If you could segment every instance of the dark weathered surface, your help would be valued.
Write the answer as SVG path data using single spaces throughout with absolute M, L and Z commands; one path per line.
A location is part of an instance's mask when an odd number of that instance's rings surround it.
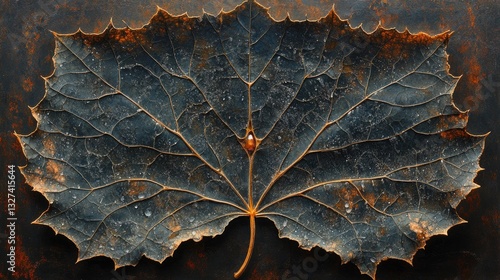
M 220 266 L 222 261 L 223 262 L 231 262 L 233 267 L 238 266 L 238 258 L 234 258 L 226 259 L 228 258 L 221 259 L 224 255 L 224 248 L 221 248 L 216 250 L 216 252 L 220 252 L 218 257 L 205 258 L 205 255 L 201 256 L 198 256 L 198 261 L 207 259 L 206 260 L 208 263 L 209 261 L 211 265 L 204 268 L 202 264 L 195 263 L 194 266 L 191 260 L 186 260 L 188 261 L 181 259 L 176 261 L 182 264 L 176 266 L 186 267 L 187 270 L 193 269 L 196 271 L 197 269 L 201 269 L 203 274 L 218 275 L 221 277 L 227 277 L 223 275 L 230 275 L 232 271 L 222 271 L 215 273 L 215 271 L 216 267 Z M 254 272 L 256 277 L 259 275 L 265 275 L 268 273 L 272 273 L 267 275 L 275 275 L 274 276 L 274 278 L 278 278 L 288 269 L 292 267 L 292 265 L 296 264 L 296 263 L 300 264 L 300 263 L 304 257 L 300 258 L 297 258 L 297 260 L 288 262 L 289 265 L 285 265 L 280 268 L 276 268 L 275 266 L 279 264 L 280 266 L 284 263 L 281 261 L 276 261 L 284 257 L 286 258 L 286 256 L 278 256 L 273 259 L 270 254 L 268 259 L 262 261 L 258 261 L 259 257 L 253 259 L 257 259 L 258 263 L 258 264 L 255 265 L 264 266 L 268 265 L 271 268 L 267 269 L 259 269 Z M 498 221 L 495 220 L 495 215 L 497 215 L 499 211 L 493 210 L 493 212 L 485 212 L 485 214 L 484 215 L 480 214 L 481 215 L 479 221 L 480 222 L 484 223 L 483 227 L 489 227 L 493 230 L 491 231 L 481 232 L 481 234 L 492 234 L 491 236 L 495 237 L 495 235 L 498 236 L 498 228 L 495 229 L 495 226 Z M 457 241 L 457 244 L 454 244 L 455 247 L 451 246 L 449 250 L 452 252 L 459 252 L 451 255 L 457 255 L 456 260 L 456 262 L 463 261 L 463 262 L 467 262 L 468 264 L 473 263 L 471 264 L 482 263 L 473 255 L 475 254 L 468 253 L 471 251 L 457 249 L 457 246 L 465 246 L 459 244 L 459 241 Z M 47 265 L 52 265 L 52 268 L 54 268 L 54 263 L 52 259 L 52 258 L 45 260 L 44 258 L 43 260 L 38 262 L 39 265 L 33 262 L 26 262 L 26 269 L 32 273 L 39 273 L 41 274 L 38 274 L 39 277 L 43 277 L 45 278 L 41 273 L 46 273 L 42 266 Z M 470 207 L 471 210 L 465 212 L 465 216 L 470 216 L 465 218 L 470 218 L 474 212 L 475 211 L 479 211 L 480 212 L 482 208 L 481 205 L 485 205 L 484 204 L 488 205 L 488 203 L 493 203 L 496 201 L 488 202 L 488 199 L 496 199 L 493 197 L 486 197 L 482 199 L 482 200 L 478 202 L 479 198 L 476 194 L 476 199 L 472 201 L 476 203 L 483 202 L 478 206 L 472 207 L 475 206 L 468 201 L 467 201 L 463 207 Z M 493 257 L 487 258 L 489 260 L 481 260 L 485 263 L 495 263 L 495 255 L 498 259 L 498 256 L 494 254 L 498 251 L 494 251 L 495 247 L 499 247 L 493 243 L 493 247 L 491 243 L 489 246 L 483 246 L 484 250 L 484 254 L 491 254 L 489 255 Z M 329 260 L 330 265 L 322 265 L 322 266 L 321 270 L 316 272 L 319 276 L 321 272 L 326 273 L 323 275 L 329 275 L 329 274 L 338 272 L 338 268 L 334 268 L 333 273 L 330 267 L 338 267 L 337 264 L 331 263 L 331 260 L 336 258 L 332 256 L 330 262 Z M 392 264 L 393 266 L 393 270 L 389 267 L 386 273 L 396 273 L 398 269 L 394 270 L 394 265 L 397 269 L 397 267 L 401 268 L 402 267 L 410 273 L 418 274 L 418 267 L 416 270 L 402 265 L 401 263 L 389 262 L 388 265 Z M 244 230 L 243 232 L 243 236 L 236 238 L 232 240 L 237 240 L 237 243 L 233 243 L 232 247 L 236 246 L 233 244 L 241 244 L 242 246 L 241 253 L 242 251 L 244 255 L 247 237 L 245 236 L 246 232 Z M 191 243 L 194 248 L 200 248 L 200 246 L 213 246 L 209 244 L 214 244 L 213 242 L 225 244 L 222 238 L 224 238 L 225 237 L 220 237 L 214 240 L 202 243 L 207 245 L 195 245 Z M 172 269 L 168 269 L 168 263 L 172 262 L 167 261 L 167 265 L 165 266 L 159 266 L 151 264 L 147 264 L 147 263 L 144 265 L 150 266 L 157 267 L 157 271 L 164 269 L 167 271 L 172 271 Z M 79 268 L 85 270 L 84 266 L 91 265 L 96 265 L 97 263 L 91 261 L 90 265 L 86 260 L 86 262 L 78 264 L 75 269 L 78 270 L 78 266 L 82 266 L 84 267 Z M 42 201 L 38 212 L 25 215 L 28 217 L 34 217 L 38 215 L 44 207 L 44 205 Z M 462 272 L 458 271 L 450 271 L 452 270 L 446 272 L 438 272 L 440 273 L 451 273 L 448 275 L 458 275 L 452 273 L 463 273 L 460 275 L 464 275 L 471 272 L 466 271 Z M 144 272 L 139 268 L 133 272 L 129 273 L 132 275 L 139 275 L 139 273 L 149 273 L 153 274 L 150 269 L 148 272 Z M 24 81 L 23 85 L 25 86 L 26 90 L 27 90 L 31 89 L 30 82 L 31 81 Z M 479 241 L 475 241 L 474 238 L 469 238 L 470 246 L 472 247 L 466 247 L 469 248 L 473 248 L 474 241 L 475 242 L 480 242 L 480 239 L 477 240 Z M 230 226 L 228 233 L 232 230 L 236 232 L 240 230 L 238 226 L 235 225 L 234 227 Z M 263 222 L 263 226 L 258 225 L 259 229 L 263 228 L 262 227 L 266 228 L 266 225 L 269 226 L 269 223 L 268 223 Z M 259 240 L 257 240 L 257 246 L 256 250 L 266 250 L 267 248 L 263 248 L 259 249 Z M 28 253 L 28 255 L 38 254 L 36 253 L 38 252 L 31 250 L 33 249 L 28 249 L 27 252 L 31 251 L 33 253 Z M 28 129 L 24 131 L 18 128 L 17 131 L 20 132 L 25 132 L 23 133 L 29 132 L 29 129 Z M 277 243 L 276 248 L 279 248 L 280 244 L 284 241 L 276 241 Z M 203 254 L 207 254 L 207 250 L 200 249 Z M 426 258 L 422 258 L 422 260 L 426 260 L 430 259 L 433 260 L 431 256 Z M 105 269 L 104 273 L 108 273 L 106 270 L 106 265 L 103 265 L 102 269 Z M 263 240 L 268 240 L 267 237 L 271 236 L 266 234 L 266 238 L 260 238 Z M 190 252 L 191 251 L 186 249 L 187 250 L 183 251 L 182 252 L 193 254 Z M 437 254 L 446 254 L 442 252 L 444 251 L 436 251 Z M 245 222 L 239 220 L 235 222 L 237 223 L 241 223 L 245 224 Z M 451 243 L 453 244 L 453 241 L 443 241 L 441 242 Z M 448 263 L 444 263 L 441 267 L 446 267 Z M 490 242 L 492 239 L 493 241 L 498 239 L 495 238 L 489 238 Z M 488 272 L 485 269 L 483 273 L 493 273 L 491 272 L 492 271 Z M 44 239 L 44 242 L 51 242 L 50 240 Z M 30 209 L 25 208 L 27 209 L 20 210 L 23 211 L 29 211 Z M 421 253 L 424 254 L 429 254 L 429 252 L 428 251 Z M 436 259 L 432 262 L 429 261 L 429 263 L 436 263 Z M 29 47 L 28 44 L 33 42 L 26 42 L 27 47 Z M 469 261 L 470 257 L 476 261 Z M 231 266 L 226 265 L 221 266 L 224 267 L 231 267 Z M 347 268 L 343 267 L 342 266 L 341 270 L 345 270 Z M 483 132 L 486 130 L 480 130 L 476 132 Z M 64 252 L 59 252 L 56 251 L 58 255 Z M 58 246 L 61 244 L 54 244 L 54 246 Z M 269 248 L 272 252 L 277 250 L 272 250 L 272 248 Z M 437 268 L 435 273 L 439 273 L 436 271 L 440 271 Z M 477 230 L 469 229 L 473 232 Z M 426 271 L 425 273 L 432 273 L 432 271 L 430 272 Z M 109 277 L 109 278 L 113 277 L 111 273 Z M 478 98 L 479 102 L 480 101 L 485 99 L 480 99 Z M 493 185 L 494 187 L 495 180 L 493 180 Z M 96 274 L 94 275 L 98 275 L 99 272 L 95 272 Z M 13 87 L 17 86 L 15 84 L 11 86 Z M 484 187 L 483 189 L 479 190 L 479 192 L 483 191 Z M 249 277 L 252 277 L 251 271 Z M 30 225 L 30 232 L 32 232 L 31 227 Z M 354 269 L 353 273 L 356 274 L 356 272 Z M 189 273 L 197 273 L 195 272 L 186 272 Z M 153 278 L 154 278 L 154 275 L 149 276 Z M 260 144 L 264 146 L 264 142 Z M 384 269 L 383 271 L 378 273 L 384 273 Z M 31 105 L 34 105 L 34 102 L 32 102 Z M 493 207 L 489 208 L 492 209 L 496 209 Z M 449 256 L 444 259 L 449 259 Z M 296 245 L 291 244 L 292 247 Z M 449 137 L 444 137 L 444 139 L 448 138 Z M 22 233 L 19 235 L 24 236 Z M 50 52 L 48 52 L 48 55 L 50 55 Z M 37 77 L 33 77 L 34 80 Z M 28 235 L 26 235 L 26 238 L 28 238 Z M 418 260 L 418 254 L 417 256 L 417 262 Z M 454 265 L 450 265 L 451 268 Z M 181 272 L 177 272 L 181 274 L 183 273 Z M 470 67 L 472 68 L 470 69 L 476 69 L 474 68 Z M 259 251 L 257 251 L 257 256 Z M 45 262 L 49 262 L 45 264 L 44 264 Z M 260 278 L 264 277 L 266 276 L 260 276 L 262 277 Z M 73 31 L 71 30 L 66 30 L 69 31 Z M 464 226 L 459 227 L 463 228 Z M 225 245 L 228 246 L 232 246 L 230 245 Z M 276 256 L 276 252 L 275 251 L 275 256 Z M 252 269 L 252 266 L 249 268 Z M 495 95 L 493 95 L 494 99 Z M 257 132 L 257 136 L 259 136 L 258 134 Z M 25 221 L 26 223 L 29 221 Z M 234 228 L 238 228 L 237 230 Z M 263 232 L 265 232 L 265 228 Z M 63 242 L 65 241 L 61 241 L 59 242 Z M 179 250 L 183 250 L 182 248 Z M 303 254 L 305 253 L 301 253 L 299 254 Z M 446 262 L 450 262 L 452 261 L 448 261 Z M 73 266 L 69 267 L 73 268 Z M 323 267 L 323 266 L 327 266 L 327 267 Z M 130 272 L 130 268 L 128 271 Z M 74 277 L 78 277 L 77 275 Z M 171 276 L 174 277 L 175 279 L 175 276 Z M 485 166 L 485 164 L 482 165 Z M 490 191 L 492 191 L 491 188 Z M 341 274 L 342 276 L 342 271 Z M 90 274 L 89 277 L 90 279 Z

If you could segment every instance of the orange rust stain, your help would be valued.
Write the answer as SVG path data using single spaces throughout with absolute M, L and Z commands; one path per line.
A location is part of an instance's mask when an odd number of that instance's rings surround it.
M 61 176 L 62 171 L 59 165 L 56 161 L 51 160 L 46 163 L 46 168 L 48 175 L 58 182 L 63 183 L 65 182 L 65 178 L 62 174 Z
M 334 196 L 338 196 L 344 200 L 344 201 L 348 202 L 350 207 L 352 207 L 352 201 L 356 201 L 359 196 L 359 194 L 356 188 L 352 187 L 346 187 L 348 188 L 344 188 L 336 189 L 334 191 Z
M 480 89 L 481 85 L 481 82 L 486 76 L 482 69 L 480 61 L 487 57 L 489 53 L 489 48 L 485 48 L 478 46 L 478 40 L 470 40 L 464 43 L 462 47 L 460 47 L 459 52 L 466 54 L 464 61 L 464 67 L 468 70 L 464 74 L 464 78 L 467 87 L 470 91 L 476 93 L 467 96 L 465 100 L 466 104 L 476 110 L 478 104 L 482 102 L 485 98 Z M 475 10 L 477 13 L 477 8 L 468 2 L 467 9 L 469 29 L 472 29 L 472 33 L 474 34 L 474 38 L 480 37 L 479 32 L 476 28 L 476 21 Z M 472 51 L 474 54 L 470 55 Z
M 467 53 L 470 49 L 470 42 L 464 42 L 460 47 L 459 45 L 458 52 L 462 54 L 463 54 Z
M 18 153 L 22 153 L 22 150 L 20 142 L 16 140 L 14 135 L 11 135 L 12 139 L 10 147 L 11 147 L 11 151 L 20 154 Z M 1 138 L 0 141 L 0 146 L 4 146 L 2 144 Z
M 196 19 L 190 18 L 186 16 L 173 17 L 168 15 L 165 11 L 161 11 L 158 16 L 158 19 L 154 21 L 159 23 L 159 25 L 168 26 L 172 26 L 174 30 L 176 29 L 182 32 L 188 31 L 193 29 L 194 25 L 195 25 Z M 184 44 L 191 40 L 191 36 L 189 32 L 187 32 L 186 36 L 180 36 L 176 37 L 176 43 L 180 44 Z
M 172 17 L 166 14 L 165 13 L 163 20 L 167 25 L 171 26 L 175 26 L 175 28 L 179 28 L 187 30 L 192 30 L 194 26 L 195 22 L 194 19 L 190 18 L 186 16 Z M 185 37 L 179 37 L 175 39 L 180 39 L 179 43 L 181 43 L 185 42 L 188 38 L 187 36 Z
M 264 274 L 263 275 L 263 271 L 257 268 L 256 268 L 254 269 L 253 269 L 250 276 L 249 277 L 250 280 L 270 280 L 281 279 L 281 275 L 278 275 L 276 271 L 276 269 L 272 270 L 269 271 Z M 291 278 L 289 279 L 293 279 L 295 278 Z
M 119 29 L 114 29 L 114 32 L 111 33 L 110 36 L 119 43 L 122 44 L 134 42 L 135 44 L 136 40 L 132 30 L 131 30 L 127 28 L 126 29 L 118 30 Z
M 58 164 L 54 161 L 51 160 L 47 162 L 46 167 L 47 172 L 51 174 L 58 174 L 60 171 Z
M 425 240 L 429 237 L 429 233 L 427 231 L 427 222 L 425 221 L 416 222 L 412 221 L 409 225 L 411 231 L 412 230 L 417 235 L 417 239 L 420 241 L 424 241 Z
M 144 192 L 147 188 L 147 187 L 139 182 L 132 181 L 134 182 L 130 182 L 130 187 L 127 192 L 127 195 L 132 196 L 137 195 L 140 193 Z
M 206 256 L 202 253 L 199 253 L 197 254 L 198 258 L 191 259 L 187 261 L 185 265 L 188 269 L 193 270 L 204 272 L 207 268 Z
M 13 101 L 9 102 L 9 111 L 15 115 L 17 115 L 19 112 L 19 104 L 16 102 Z
M 376 43 L 382 47 L 379 54 L 380 58 L 391 59 L 402 57 L 403 58 L 408 58 L 413 50 L 409 49 L 408 50 L 408 46 L 414 45 L 419 46 L 428 46 L 432 44 L 437 41 L 444 40 L 448 37 L 447 33 L 439 36 L 433 37 L 425 33 L 411 34 L 408 32 L 400 33 L 395 30 L 379 30 L 377 35 L 370 37 L 370 40 L 376 40 Z
M 478 85 L 480 82 L 484 77 L 483 73 L 482 72 L 481 66 L 477 59 L 478 58 L 472 57 L 471 58 L 466 60 L 466 65 L 468 65 L 467 75 L 466 75 L 468 83 L 474 85 Z
M 72 35 L 73 39 L 78 42 L 79 41 L 83 43 L 87 48 L 88 52 L 89 50 L 95 58 L 99 59 L 103 56 L 101 52 L 94 51 L 96 47 L 98 47 L 101 43 L 106 41 L 109 33 L 111 31 L 105 31 L 104 33 L 100 34 L 91 34 L 87 35 L 80 32 L 76 33 Z
M 24 35 L 27 40 L 25 44 L 25 45 L 27 52 L 28 55 L 32 55 L 35 54 L 36 50 L 36 48 L 38 45 L 38 41 L 40 38 L 40 33 L 37 33 L 36 31 L 29 29 L 28 29 L 24 31 Z
M 55 147 L 54 143 L 51 138 L 43 138 L 42 140 L 42 144 L 44 147 L 45 152 L 51 157 L 55 154 Z
M 190 270 L 194 270 L 196 267 L 195 263 L 191 260 L 188 260 L 186 264 L 186 265 Z
M 37 120 L 36 122 L 35 118 L 32 117 L 28 119 L 28 126 L 31 127 L 35 127 L 37 123 Z
M 440 135 L 443 139 L 444 138 L 448 140 L 452 140 L 457 138 L 461 138 L 468 137 L 468 135 L 466 131 L 462 129 L 451 129 L 453 130 L 449 130 L 441 132 Z
M 52 61 L 52 55 L 48 54 L 50 55 L 46 55 L 43 60 L 44 62 L 48 62 L 47 63 Z
M 29 77 L 25 79 L 24 78 L 22 86 L 25 91 L 27 92 L 31 92 L 33 88 L 34 84 L 30 77 Z
M 438 125 L 437 123 L 437 128 L 440 130 L 445 130 L 447 129 L 454 124 L 464 123 L 467 122 L 468 117 L 465 113 L 463 114 L 448 116 L 445 117 L 440 119 Z
M 354 71 L 351 65 L 345 64 L 344 63 L 342 70 L 343 73 L 348 74 L 352 74 Z M 353 84 L 354 86 L 354 83 Z
M 208 267 L 206 255 L 202 253 L 198 253 L 198 261 L 197 266 L 200 271 L 206 271 Z
M 24 249 L 23 243 L 20 238 L 16 238 L 16 272 L 12 274 L 13 279 L 28 279 L 33 280 L 40 279 L 35 275 L 39 262 L 33 262 L 28 256 Z
M 108 23 L 104 23 L 102 20 L 98 19 L 95 26 L 93 30 L 94 33 L 101 33 L 103 29 L 107 24 Z
M 175 232 L 181 230 L 181 226 L 178 223 L 176 219 L 172 218 L 171 219 L 167 219 L 167 227 L 170 231 Z
M 175 231 L 171 233 L 168 238 L 169 240 L 177 237 L 178 235 L 179 237 L 179 232 L 177 231 Z
M 467 11 L 468 13 L 470 26 L 473 27 L 475 26 L 476 17 L 475 17 L 472 7 L 470 3 L 468 3 L 467 6 Z
M 355 187 L 343 187 L 345 188 L 335 189 L 333 191 L 333 196 L 341 198 L 335 205 L 335 208 L 344 210 L 349 209 L 353 209 L 355 210 L 360 206 L 354 202 L 360 200 L 360 195 Z
M 344 209 L 344 204 L 346 203 L 341 200 L 338 200 L 336 204 L 332 206 L 336 209 Z
M 372 193 L 367 193 L 363 195 L 365 196 L 364 197 L 369 205 L 372 206 L 374 206 L 376 201 L 376 196 Z
M 378 198 L 379 202 L 385 204 L 393 202 L 393 199 L 384 192 L 384 193 L 381 194 Z

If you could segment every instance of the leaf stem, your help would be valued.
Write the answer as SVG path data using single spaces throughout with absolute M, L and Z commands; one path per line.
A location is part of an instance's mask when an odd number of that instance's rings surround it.
M 245 270 L 249 262 L 252 255 L 254 245 L 256 228 L 255 223 L 255 211 L 251 211 L 250 214 L 250 239 L 247 254 L 245 259 L 243 263 L 237 272 L 234 273 L 234 278 L 238 278 L 241 277 Z

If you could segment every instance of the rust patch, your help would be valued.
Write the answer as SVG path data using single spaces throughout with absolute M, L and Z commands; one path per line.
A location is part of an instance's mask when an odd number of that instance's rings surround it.
M 378 201 L 380 201 L 380 203 L 385 204 L 389 204 L 393 202 L 394 200 L 391 196 L 387 195 L 384 191 L 378 198 Z
M 35 54 L 38 46 L 38 41 L 40 38 L 40 33 L 37 32 L 33 30 L 29 29 L 30 30 L 26 30 L 24 33 L 25 38 L 30 38 L 26 41 L 25 45 L 27 53 L 28 54 L 31 56 Z
M 465 59 L 465 65 L 467 66 L 467 70 L 464 77 L 466 82 L 466 86 L 472 91 L 476 93 L 472 94 L 468 94 L 465 98 L 464 101 L 468 108 L 474 111 L 478 109 L 481 103 L 485 103 L 484 102 L 486 98 L 485 94 L 483 90 L 481 90 L 482 85 L 481 81 L 486 78 L 486 75 L 483 73 L 482 68 L 476 56 L 472 56 L 472 57 Z M 480 50 L 476 47 L 473 51 L 479 52 Z
M 127 191 L 127 195 L 132 196 L 138 195 L 138 194 L 143 192 L 148 188 L 143 184 L 139 182 L 133 181 L 131 182 L 130 183 L 130 187 Z
M 282 275 L 278 275 L 275 269 L 271 270 L 266 270 L 266 272 L 265 274 L 261 274 L 263 273 L 261 269 L 256 268 L 254 269 L 253 269 L 251 274 L 249 278 L 251 280 L 270 280 L 281 279 L 280 276 Z M 288 278 L 291 279 L 295 279 L 296 277 L 292 278 Z M 268 263 L 271 262 L 269 259 Z
M 197 20 L 193 18 L 190 18 L 186 16 L 172 16 L 168 15 L 165 11 L 160 11 L 157 18 L 152 21 L 156 27 L 156 25 L 162 26 L 175 27 L 175 29 L 185 30 L 188 31 L 192 30 Z M 188 43 L 192 38 L 188 36 L 177 36 L 175 39 L 177 43 L 181 45 Z M 185 33 L 190 35 L 189 32 Z
M 171 234 L 173 234 L 181 230 L 181 226 L 180 226 L 175 218 L 170 218 L 172 219 L 167 219 L 167 228 L 174 233 Z
M 457 138 L 464 138 L 469 136 L 465 130 L 461 129 L 451 129 L 453 130 L 449 130 L 441 132 L 440 135 L 441 137 L 446 139 L 449 140 L 453 140 Z
M 428 239 L 430 236 L 429 232 L 428 231 L 428 225 L 426 221 L 422 221 L 416 222 L 412 221 L 409 225 L 410 229 L 411 230 L 417 235 L 417 239 L 420 241 L 424 241 Z
M 117 43 L 122 44 L 132 43 L 136 43 L 136 39 L 135 37 L 137 32 L 133 32 L 131 29 L 127 28 L 123 29 L 111 29 L 110 34 L 109 33 L 110 38 L 115 40 Z
M 408 58 L 410 54 L 413 50 L 406 48 L 411 45 L 424 46 L 428 46 L 438 41 L 443 41 L 447 39 L 449 35 L 447 34 L 442 34 L 434 37 L 424 33 L 411 34 L 407 31 L 400 33 L 395 30 L 382 30 L 376 35 L 369 38 L 377 40 L 377 44 L 381 45 L 382 47 L 379 54 L 379 57 L 385 59 L 392 59 L 401 57 L 404 58 Z
M 175 238 L 179 236 L 179 232 L 177 231 L 175 231 L 171 233 L 168 238 L 170 240 Z M 179 228 L 180 230 L 180 227 Z
M 333 196 L 337 196 L 341 198 L 341 199 L 338 204 L 339 209 L 353 209 L 354 205 L 354 201 L 357 201 L 360 196 L 356 188 L 351 186 L 352 185 L 348 185 L 348 187 L 341 188 L 339 189 L 335 189 L 334 192 Z
M 56 149 L 54 143 L 51 138 L 43 138 L 42 143 L 43 147 L 44 145 L 44 151 L 49 155 L 47 156 L 53 157 L 55 153 Z
M 462 54 L 465 54 L 470 51 L 470 42 L 464 42 L 464 44 L 460 45 L 458 49 L 458 52 Z
M 468 68 L 467 73 L 467 80 L 469 84 L 473 85 L 477 85 L 479 84 L 481 79 L 484 78 L 481 67 L 479 63 L 475 57 L 471 57 L 471 58 L 467 60 Z
M 33 262 L 28 256 L 24 248 L 22 240 L 20 238 L 16 238 L 16 272 L 10 275 L 15 279 L 26 279 L 35 280 L 39 279 L 35 274 L 38 266 L 38 262 Z
M 31 92 L 33 89 L 34 84 L 30 77 L 29 77 L 25 79 L 24 78 L 22 86 L 25 91 L 27 92 Z
M 437 125 L 438 130 L 445 130 L 449 129 L 450 126 L 454 124 L 463 124 L 465 125 L 468 119 L 468 115 L 464 113 L 463 114 L 447 116 L 444 118 L 440 118 L 439 122 Z
M 469 18 L 469 22 L 471 28 L 472 26 L 472 29 L 475 25 L 476 18 L 473 11 L 472 7 L 470 3 L 467 3 L 467 11 Z
M 9 112 L 15 115 L 19 114 L 19 104 L 13 101 L 12 101 L 10 102 L 9 103 Z
M 102 28 L 104 25 L 105 27 L 107 23 L 103 22 L 102 20 L 98 19 L 96 23 L 96 25 L 93 30 L 94 33 L 98 33 L 102 32 Z
M 186 267 L 191 270 L 195 270 L 196 266 L 194 262 L 192 260 L 188 260 L 186 263 Z
M 62 174 L 62 171 L 59 165 L 56 161 L 51 160 L 47 162 L 46 167 L 47 172 L 49 176 L 58 182 L 63 183 L 65 182 L 65 178 Z
M 102 34 L 88 35 L 84 34 L 80 32 L 76 33 L 77 34 L 72 35 L 75 40 L 76 41 L 81 40 L 86 47 L 90 47 L 95 44 L 97 44 L 104 41 L 105 35 L 108 31 Z
M 376 196 L 372 193 L 368 193 L 364 194 L 364 197 L 366 201 L 369 205 L 373 207 L 375 204 L 376 200 Z

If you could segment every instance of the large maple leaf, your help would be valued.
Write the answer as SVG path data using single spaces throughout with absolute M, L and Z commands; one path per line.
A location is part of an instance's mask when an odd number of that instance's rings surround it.
M 222 234 L 229 222 L 239 216 L 249 216 L 251 232 L 248 254 L 236 276 L 240 276 L 250 258 L 254 242 L 256 218 L 268 218 L 274 222 L 281 237 L 296 240 L 304 250 L 318 246 L 356 264 L 361 272 L 374 277 L 378 263 L 389 257 L 409 261 L 432 235 L 445 234 L 450 227 L 463 222 L 454 208 L 473 187 L 485 138 L 466 133 L 467 114 L 453 106 L 452 94 L 458 79 L 449 74 L 445 49 L 450 33 L 433 36 L 378 28 L 372 35 L 351 27 L 332 12 L 318 21 L 294 22 L 288 19 L 276 23 L 258 3 L 250 1 L 227 13 L 191 18 L 185 15 L 173 16 L 161 10 L 141 29 L 117 29 L 110 25 L 102 34 L 56 34 L 55 71 L 46 81 L 46 96 L 33 110 L 39 128 L 30 135 L 19 137 L 29 164 L 22 170 L 28 182 L 49 200 L 50 208 L 35 221 L 48 226 L 72 240 L 79 247 L 79 260 L 101 255 L 111 257 L 117 267 L 136 264 L 142 255 L 163 262 L 183 241 Z

